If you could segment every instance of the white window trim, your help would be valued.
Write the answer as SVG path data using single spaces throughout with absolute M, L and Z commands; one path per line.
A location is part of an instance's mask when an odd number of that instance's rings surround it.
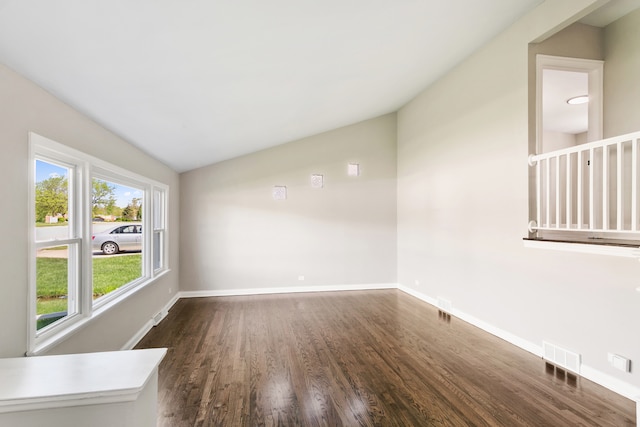
M 30 224 L 28 234 L 29 246 L 28 327 L 28 348 L 27 355 L 39 355 L 66 339 L 118 304 L 152 283 L 170 271 L 168 260 L 169 242 L 167 229 L 169 190 L 167 185 L 132 172 L 34 133 L 29 132 L 29 205 L 28 209 Z M 41 331 L 36 331 L 36 255 L 37 245 L 35 235 L 35 158 L 49 158 L 58 163 L 77 165 L 73 178 L 76 185 L 72 186 L 73 197 L 70 197 L 70 209 L 75 217 L 75 226 L 70 241 L 79 242 L 80 253 L 79 260 L 78 313 L 70 316 Z M 146 191 L 143 200 L 143 229 L 151 232 L 144 233 L 143 252 L 143 277 L 124 286 L 93 303 L 92 294 L 92 257 L 91 242 L 92 212 L 90 204 L 93 177 L 129 184 L 133 183 Z M 162 269 L 153 269 L 153 192 L 157 189 L 164 193 L 163 213 L 164 223 L 162 248 L 163 262 Z
M 153 186 L 149 200 L 149 204 L 153 205 L 152 229 L 152 233 L 148 233 L 150 241 L 150 248 L 153 244 L 153 240 L 155 232 L 160 232 L 161 238 L 161 245 L 159 249 L 161 252 L 160 256 L 161 260 L 161 264 L 159 268 L 155 268 L 154 261 L 154 253 L 150 253 L 151 259 L 151 266 L 155 274 L 166 270 L 168 263 L 168 233 L 167 229 L 168 213 L 167 203 L 168 193 L 166 186 Z M 161 226 L 157 226 L 155 218 L 158 213 L 155 204 L 155 197 L 156 192 L 160 193 L 162 198 L 160 203 L 163 209 L 159 212 L 160 218 Z

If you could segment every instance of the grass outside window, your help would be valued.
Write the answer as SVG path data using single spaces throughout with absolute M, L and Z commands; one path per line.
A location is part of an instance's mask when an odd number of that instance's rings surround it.
M 67 307 L 67 258 L 49 258 L 39 257 L 36 262 L 37 280 L 37 315 L 66 311 Z M 129 254 L 113 257 L 93 257 L 93 296 L 94 300 L 115 290 L 140 277 L 142 269 L 142 254 Z

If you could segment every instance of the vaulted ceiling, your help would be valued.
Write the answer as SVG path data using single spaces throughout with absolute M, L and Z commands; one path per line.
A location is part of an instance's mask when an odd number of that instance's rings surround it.
M 178 173 L 395 111 L 542 0 L 268 0 L 0 0 L 0 61 L 118 135 L 178 171 Z

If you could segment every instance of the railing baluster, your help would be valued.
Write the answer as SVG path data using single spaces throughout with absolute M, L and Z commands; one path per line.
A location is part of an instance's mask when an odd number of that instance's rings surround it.
M 546 160 L 546 181 L 545 185 L 546 189 L 545 193 L 546 203 L 546 208 L 545 206 L 546 214 L 545 218 L 546 222 L 546 227 L 551 227 L 550 210 L 550 166 L 551 160 L 550 158 Z
M 637 210 L 638 212 L 637 188 L 638 172 L 637 168 L 638 158 L 638 143 L 640 140 L 636 138 L 631 140 L 632 147 L 631 172 L 631 231 L 637 231 L 638 223 Z
M 556 228 L 560 228 L 561 222 L 561 216 L 560 185 L 560 162 L 561 156 L 556 156 L 555 159 L 555 214 Z
M 621 141 L 616 144 L 617 163 L 616 161 L 617 174 L 616 205 L 617 212 L 616 213 L 616 229 L 620 232 L 623 228 L 623 193 L 622 195 L 623 187 L 623 146 Z
M 589 149 L 589 162 L 590 166 L 589 171 L 589 229 L 592 230 L 595 228 L 595 219 L 594 192 L 595 194 L 594 187 L 594 171 L 595 167 L 594 160 L 594 148 Z
M 542 167 L 542 159 L 536 163 L 536 205 L 537 203 L 536 210 L 536 223 L 539 228 L 543 226 L 541 214 L 542 212 L 542 208 L 541 204 L 542 200 L 541 196 L 542 186 L 542 173 L 541 175 Z
M 576 165 L 577 169 L 577 184 L 576 188 L 577 212 L 577 229 L 582 229 L 583 219 L 583 184 L 583 164 L 582 155 L 583 151 L 577 151 L 577 161 Z
M 566 217 L 566 223 L 565 228 L 569 229 L 572 228 L 572 208 L 571 173 L 571 154 L 567 152 L 566 159 L 566 177 L 565 181 L 566 203 L 565 209 Z
M 603 150 L 602 157 L 602 224 L 602 230 L 609 230 L 609 212 L 608 208 L 609 202 L 609 154 L 608 146 L 606 145 L 601 149 Z

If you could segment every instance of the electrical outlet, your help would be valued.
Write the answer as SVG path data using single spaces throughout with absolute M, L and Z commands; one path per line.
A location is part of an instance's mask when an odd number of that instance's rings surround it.
M 630 360 L 622 356 L 616 354 L 608 353 L 608 360 L 611 365 L 615 368 L 624 372 L 630 372 Z
M 305 276 L 303 275 L 299 275 L 298 278 L 299 281 L 303 281 L 305 280 Z

